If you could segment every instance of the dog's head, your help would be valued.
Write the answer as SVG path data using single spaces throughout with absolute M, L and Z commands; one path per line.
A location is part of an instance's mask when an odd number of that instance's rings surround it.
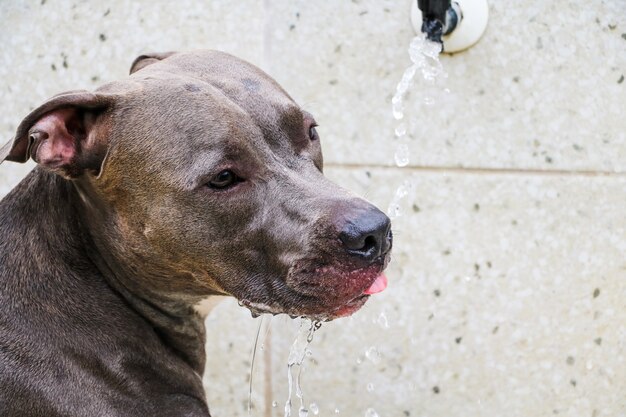
M 388 261 L 392 241 L 389 218 L 375 207 L 324 178 L 321 148 L 314 117 L 298 106 L 278 84 L 259 69 L 230 55 L 207 50 L 191 53 L 156 54 L 139 57 L 132 66 L 130 78 L 103 86 L 94 92 L 69 92 L 55 97 L 31 113 L 20 125 L 14 141 L 1 150 L 0 159 L 24 161 L 31 157 L 44 168 L 54 171 L 74 182 L 84 200 L 83 216 L 98 248 L 115 274 L 133 278 L 127 286 L 194 302 L 210 294 L 229 294 L 255 313 L 280 313 L 326 319 L 348 315 L 361 308 L 370 294 L 384 289 L 386 282 L 382 272 Z

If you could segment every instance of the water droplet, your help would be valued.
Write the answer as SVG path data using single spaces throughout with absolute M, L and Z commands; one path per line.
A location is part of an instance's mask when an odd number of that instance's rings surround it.
M 366 388 L 368 392 L 373 392 L 374 390 L 374 384 L 372 383 L 368 383 Z
M 302 406 L 301 406 L 299 410 L 298 416 L 301 417 L 308 417 L 308 410 Z
M 334 412 L 335 414 L 339 414 L 340 412 L 339 408 L 335 408 Z
M 275 408 L 278 406 L 278 402 L 277 401 L 273 401 L 272 403 L 272 407 Z
M 381 355 L 380 353 L 375 346 L 373 346 L 366 350 L 365 354 L 366 356 L 372 363 L 377 364 L 379 363 L 381 359 Z
M 389 328 L 389 325 L 387 317 L 384 311 L 382 312 L 381 312 L 376 321 L 378 325 L 380 325 L 382 328 L 387 329 Z
M 379 417 L 378 413 L 372 408 L 368 408 L 365 413 L 365 417 Z
M 401 137 L 405 135 L 407 130 L 406 127 L 407 126 L 403 123 L 401 123 L 396 127 L 395 132 L 395 134 L 397 137 Z
M 398 187 L 394 196 L 388 207 L 388 214 L 392 219 L 397 217 L 401 215 L 401 210 L 400 203 L 408 194 L 409 190 L 412 186 L 411 180 L 406 180 L 402 185 Z
M 392 111 L 393 117 L 397 120 L 399 120 L 403 118 L 403 106 L 401 102 L 399 103 L 394 103 L 392 107 Z
M 319 408 L 317 404 L 315 403 L 311 403 L 309 406 L 310 411 L 315 415 L 318 415 L 319 413 Z
M 389 217 L 393 219 L 400 216 L 401 214 L 401 209 L 399 205 L 399 204 L 393 202 L 389 205 L 388 209 L 388 213 Z
M 399 167 L 403 167 L 409 164 L 410 159 L 409 158 L 409 148 L 407 144 L 399 144 L 397 148 L 394 156 L 396 164 Z

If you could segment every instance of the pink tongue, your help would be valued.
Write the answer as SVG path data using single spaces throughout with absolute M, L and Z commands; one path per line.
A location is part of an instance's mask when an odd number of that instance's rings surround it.
M 374 282 L 364 293 L 364 294 L 369 295 L 375 294 L 384 291 L 387 286 L 388 282 L 387 278 L 384 274 L 380 274 Z

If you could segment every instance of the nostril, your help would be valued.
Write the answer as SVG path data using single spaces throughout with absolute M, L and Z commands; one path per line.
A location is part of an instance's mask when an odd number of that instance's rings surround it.
M 340 238 L 345 248 L 352 254 L 360 257 L 371 258 L 378 256 L 381 248 L 381 240 L 371 234 L 353 235 L 348 237 L 348 234 L 342 234 Z
M 357 228 L 351 225 L 348 227 L 339 235 L 341 241 L 345 248 L 351 251 L 362 251 L 366 246 L 371 244 L 371 240 L 372 236 L 365 235 Z
M 375 237 L 371 235 L 370 235 L 365 238 L 365 239 L 363 243 L 363 247 L 359 249 L 360 251 L 364 252 L 368 252 L 373 248 L 377 246 L 377 241 Z

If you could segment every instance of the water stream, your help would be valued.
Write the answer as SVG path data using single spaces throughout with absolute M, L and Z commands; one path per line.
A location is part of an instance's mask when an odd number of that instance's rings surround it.
M 258 351 L 264 352 L 266 342 L 268 342 L 268 337 L 271 327 L 273 316 L 265 314 L 261 316 L 257 330 L 251 354 L 250 378 L 249 382 L 247 411 L 248 417 L 252 417 L 253 402 L 252 399 L 253 387 L 256 359 Z M 265 327 L 262 338 L 261 339 L 262 329 Z
M 410 162 L 409 140 L 407 134 L 408 127 L 405 118 L 405 106 L 404 101 L 416 80 L 415 75 L 419 72 L 423 77 L 418 78 L 421 100 L 418 107 L 421 111 L 422 106 L 432 106 L 436 100 L 436 96 L 442 91 L 448 94 L 449 90 L 442 85 L 447 76 L 439 59 L 441 45 L 426 39 L 425 34 L 418 34 L 410 43 L 408 51 L 412 63 L 404 72 L 392 99 L 392 114 L 397 123 L 394 131 L 396 146 L 394 158 L 397 166 L 402 167 L 407 166 Z M 401 215 L 401 201 L 408 195 L 412 188 L 411 180 L 405 180 L 398 188 L 388 208 L 388 214 L 392 219 Z
M 308 348 L 313 338 L 314 332 L 321 327 L 321 322 L 300 318 L 301 321 L 297 336 L 290 349 L 287 366 L 288 380 L 288 398 L 286 401 L 284 411 L 284 417 L 291 417 L 292 407 L 292 399 L 294 387 L 296 397 L 299 401 L 298 417 L 308 417 L 309 411 L 304 405 L 304 399 L 301 384 L 301 378 L 304 367 L 303 363 L 306 357 L 310 355 L 310 351 Z M 313 404 L 312 411 L 316 415 L 317 406 Z M 294 367 L 297 372 L 296 377 L 294 382 Z

